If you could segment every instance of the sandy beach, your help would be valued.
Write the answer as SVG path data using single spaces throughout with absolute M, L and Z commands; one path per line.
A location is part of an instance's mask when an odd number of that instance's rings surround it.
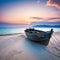
M 12 34 L 4 35 L 0 35 L 0 60 L 60 60 L 60 32 L 54 32 L 50 40 L 48 45 L 47 46 L 36 43 L 31 41 L 26 38 L 25 34 Z

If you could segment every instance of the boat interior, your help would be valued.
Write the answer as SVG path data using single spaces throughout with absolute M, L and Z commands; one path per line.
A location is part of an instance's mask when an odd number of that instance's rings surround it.
M 26 29 L 25 32 L 30 33 L 38 33 L 36 34 L 43 33 L 47 33 L 45 32 L 40 30 L 30 29 Z

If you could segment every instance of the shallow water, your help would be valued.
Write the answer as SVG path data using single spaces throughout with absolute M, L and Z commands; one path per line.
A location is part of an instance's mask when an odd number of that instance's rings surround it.
M 19 33 L 24 33 L 25 28 L 0 28 L 0 34 L 8 34 Z
M 24 33 L 24 30 L 27 28 L 0 28 L 0 34 L 6 34 L 19 33 Z M 35 29 L 40 30 L 46 31 L 50 31 L 52 28 L 35 28 Z M 60 28 L 53 28 L 54 29 L 54 32 L 60 32 Z

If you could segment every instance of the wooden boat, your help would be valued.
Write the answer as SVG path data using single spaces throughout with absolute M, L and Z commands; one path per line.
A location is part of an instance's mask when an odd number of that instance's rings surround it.
M 47 42 L 48 43 L 52 35 L 53 31 L 53 29 L 52 29 L 49 31 L 44 32 L 46 31 L 37 30 L 32 28 L 28 28 L 30 29 L 26 29 L 25 32 L 26 35 L 29 40 L 35 41 L 38 42 L 36 41 L 40 42 L 38 41 L 45 43 Z

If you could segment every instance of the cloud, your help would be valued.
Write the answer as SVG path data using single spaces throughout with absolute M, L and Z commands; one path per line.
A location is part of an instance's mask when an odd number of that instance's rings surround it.
M 30 18 L 38 20 L 44 19 L 45 18 L 39 17 L 30 17 Z
M 48 0 L 47 2 L 47 6 L 54 6 L 60 9 L 60 0 Z
M 52 22 L 60 22 L 60 17 L 54 17 L 50 18 L 47 18 L 47 21 Z
M 53 21 L 54 22 L 59 21 L 60 23 L 60 17 L 56 17 L 48 18 L 36 17 L 31 17 L 29 18 L 34 19 L 38 21 L 44 21 L 42 22 L 47 21 L 52 22 Z
M 60 19 L 60 17 L 55 17 L 51 18 L 48 18 L 48 20 L 51 20 Z

